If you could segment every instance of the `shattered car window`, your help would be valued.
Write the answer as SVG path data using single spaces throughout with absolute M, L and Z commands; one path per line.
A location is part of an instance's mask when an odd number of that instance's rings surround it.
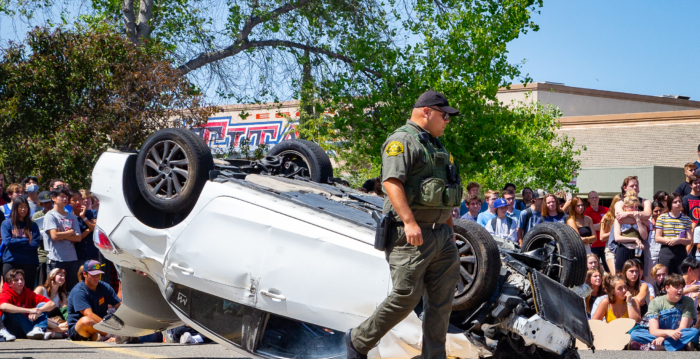
M 195 321 L 203 327 L 215 333 L 221 337 L 239 346 L 242 346 L 243 327 L 246 317 L 251 317 L 254 311 L 253 308 L 226 300 L 206 293 L 183 286 L 178 284 L 174 294 L 170 301 L 184 311 L 191 319 Z
M 345 357 L 345 345 L 343 332 L 293 320 L 271 314 L 266 324 L 264 334 L 256 352 L 274 357 L 306 359 L 337 358 Z

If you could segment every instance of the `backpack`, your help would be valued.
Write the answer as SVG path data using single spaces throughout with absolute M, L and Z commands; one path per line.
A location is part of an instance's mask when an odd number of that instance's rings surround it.
M 513 219 L 509 217 L 506 217 L 507 230 L 509 233 L 511 229 L 513 224 Z M 496 217 L 492 219 L 491 218 L 490 225 L 494 233 L 496 232 L 496 224 L 498 217 Z

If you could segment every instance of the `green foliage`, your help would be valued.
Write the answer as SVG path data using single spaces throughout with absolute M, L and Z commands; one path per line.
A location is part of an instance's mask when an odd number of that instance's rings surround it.
M 152 44 L 136 47 L 120 35 L 104 27 L 78 28 L 73 30 L 37 28 L 30 32 L 24 43 L 10 45 L 2 50 L 2 61 L 0 65 L 0 139 L 0 168 L 10 183 L 30 174 L 40 177 L 43 184 L 56 177 L 61 177 L 76 187 L 88 187 L 92 170 L 100 154 L 110 147 L 125 150 L 137 149 L 149 134 L 159 128 L 201 124 L 214 112 L 214 108 L 202 105 L 201 94 L 175 72 L 165 58 L 164 52 Z M 183 121 L 172 122 L 175 117 Z
M 460 110 L 462 116 L 451 119 L 445 134 L 441 139 L 452 153 L 465 181 L 475 179 L 488 186 L 501 187 L 507 180 L 521 187 L 525 185 L 549 188 L 565 186 L 581 163 L 573 158 L 578 154 L 571 139 L 556 134 L 560 114 L 555 110 L 536 105 L 518 104 L 512 108 L 499 103 L 495 95 L 500 87 L 509 87 L 512 80 L 521 77 L 519 66 L 508 63 L 506 44 L 525 32 L 539 29 L 529 18 L 542 2 L 529 0 L 492 1 L 488 0 L 435 2 L 426 0 L 416 2 L 416 16 L 403 21 L 403 27 L 424 40 L 401 48 L 380 50 L 367 46 L 363 48 L 372 55 L 363 58 L 363 65 L 381 72 L 381 80 L 368 81 L 360 76 L 347 76 L 317 84 L 316 91 L 323 105 L 338 112 L 332 121 L 309 121 L 304 126 L 314 126 L 312 131 L 301 128 L 302 132 L 320 133 L 323 142 L 336 144 L 336 156 L 347 176 L 357 178 L 360 172 L 368 178 L 379 173 L 381 146 L 390 133 L 410 118 L 413 104 L 422 92 L 431 89 L 444 93 L 452 106 Z M 520 80 L 526 83 L 531 80 L 526 77 Z M 318 131 L 320 124 L 324 130 Z

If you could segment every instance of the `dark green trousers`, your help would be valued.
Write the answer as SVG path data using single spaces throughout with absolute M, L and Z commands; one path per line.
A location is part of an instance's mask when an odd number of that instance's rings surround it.
M 391 328 L 407 317 L 424 296 L 424 312 L 422 354 L 423 359 L 446 359 L 445 343 L 454 294 L 459 276 L 459 260 L 458 251 L 452 239 L 452 230 L 446 223 L 432 228 L 422 228 L 423 244 L 419 246 L 414 246 L 407 243 L 404 228 L 399 226 L 393 233 L 390 246 L 386 249 L 386 257 L 390 267 L 393 286 L 391 294 L 386 298 L 369 318 L 352 330 L 352 343 L 358 352 L 367 354 Z

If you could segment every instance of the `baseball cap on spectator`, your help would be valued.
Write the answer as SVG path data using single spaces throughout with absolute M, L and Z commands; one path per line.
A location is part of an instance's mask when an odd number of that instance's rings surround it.
M 443 111 L 447 113 L 451 116 L 459 116 L 459 111 L 449 106 L 447 98 L 442 94 L 438 92 L 434 91 L 427 91 L 420 95 L 413 107 L 417 108 L 435 106 L 439 108 Z
M 104 273 L 101 269 L 100 271 L 101 265 L 98 261 L 93 260 L 89 260 L 84 263 L 83 267 L 83 271 L 88 273 L 91 275 L 104 274 Z
M 48 191 L 41 191 L 43 192 L 39 193 L 39 203 L 44 203 L 51 202 L 50 192 Z
M 500 198 L 494 202 L 494 209 L 496 209 L 502 207 L 506 207 L 507 205 L 506 199 Z
M 546 192 L 545 191 L 541 189 L 537 189 L 532 192 L 532 199 L 536 199 L 543 198 L 546 196 Z

